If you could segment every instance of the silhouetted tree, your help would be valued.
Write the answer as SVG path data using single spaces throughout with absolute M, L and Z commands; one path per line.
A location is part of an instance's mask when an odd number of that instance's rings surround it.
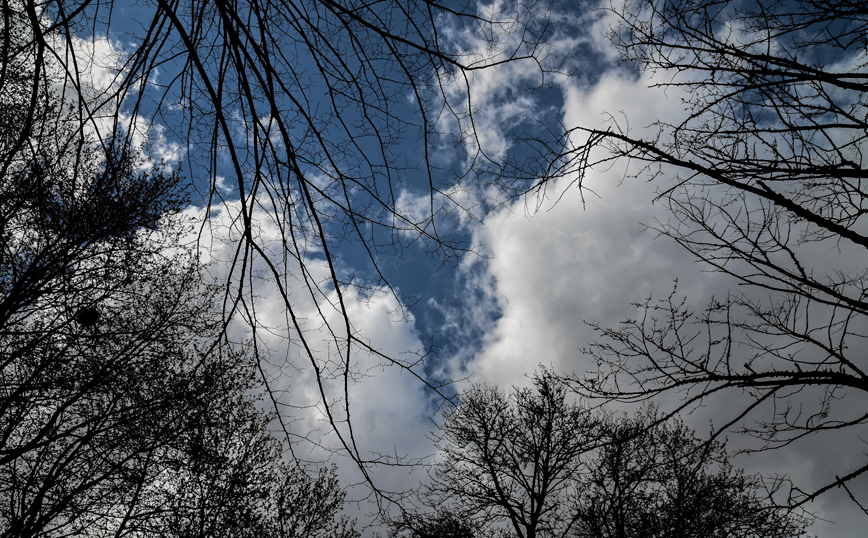
M 752 538 L 803 535 L 807 520 L 772 504 L 760 478 L 734 470 L 722 445 L 701 441 L 680 422 L 667 422 L 651 407 L 631 418 L 610 416 L 569 402 L 567 385 L 547 370 L 534 376 L 534 389 L 515 389 L 508 395 L 493 387 L 477 386 L 464 394 L 458 406 L 444 416 L 439 435 L 440 460 L 433 466 L 430 485 L 425 486 L 424 503 L 438 510 L 433 514 L 410 514 L 401 523 L 409 522 L 407 536 L 425 536 L 426 529 L 446 524 L 472 536 L 499 535 L 521 538 L 565 537 L 598 538 L 740 536 Z
M 499 535 L 491 530 L 483 528 L 475 519 L 465 519 L 460 515 L 444 509 L 429 513 L 414 513 L 406 512 L 398 519 L 390 522 L 390 538 L 480 538 Z
M 460 521 L 475 521 L 480 528 L 495 523 L 505 523 L 517 537 L 567 537 L 576 523 L 570 502 L 583 470 L 583 456 L 598 444 L 597 423 L 590 411 L 568 401 L 566 387 L 547 371 L 535 377 L 533 389 L 514 389 L 507 395 L 497 387 L 477 386 L 462 395 L 460 404 L 445 413 L 437 440 L 441 459 L 430 474 L 431 482 L 427 489 L 426 504 L 451 511 Z
M 658 181 L 660 199 L 669 206 L 672 218 L 651 226 L 718 271 L 733 277 L 740 287 L 724 297 L 714 297 L 704 311 L 696 312 L 676 295 L 638 305 L 644 312 L 616 327 L 598 327 L 603 339 L 590 350 L 601 366 L 598 379 L 576 379 L 584 392 L 620 400 L 641 400 L 671 391 L 685 391 L 684 409 L 715 394 L 744 393 L 750 397 L 729 418 L 762 440 L 764 448 L 787 445 L 810 435 L 862 425 L 868 420 L 857 403 L 868 391 L 862 353 L 868 304 L 865 266 L 866 172 L 862 155 L 868 129 L 866 118 L 865 46 L 868 41 L 868 10 L 862 2 L 752 0 L 748 2 L 676 0 L 631 0 L 611 6 L 611 38 L 627 68 L 656 73 L 657 85 L 683 100 L 687 113 L 677 124 L 661 118 L 654 133 L 642 138 L 614 120 L 607 130 L 578 127 L 568 132 L 567 150 L 553 161 L 552 176 L 576 172 L 581 179 L 590 168 L 622 157 L 640 169 L 634 174 Z M 799 494 L 792 501 L 803 503 L 868 471 L 868 463 L 842 472 L 818 489 Z
M 359 534 L 353 527 L 354 521 L 340 515 L 345 495 L 337 480 L 335 467 L 322 467 L 313 475 L 294 463 L 283 461 L 284 446 L 268 432 L 268 420 L 245 395 L 235 393 L 203 411 L 208 419 L 196 422 L 180 445 L 186 448 L 174 454 L 180 458 L 168 466 L 160 480 L 152 484 L 147 505 L 138 510 L 145 515 L 140 522 L 144 534 L 171 537 L 216 537 L 227 536 L 271 538 L 358 538 Z
M 654 407 L 648 407 L 631 417 L 609 417 L 601 426 L 606 441 L 585 462 L 587 470 L 582 479 L 575 505 L 577 523 L 573 535 L 579 538 L 693 538 L 709 537 L 750 538 L 804 535 L 808 518 L 792 514 L 768 501 L 770 493 L 761 478 L 732 468 L 724 445 L 699 439 L 679 420 L 660 422 L 661 417 Z
M 313 479 L 283 460 L 282 445 L 267 433 L 268 417 L 258 410 L 250 394 L 255 389 L 256 363 L 249 347 L 229 341 L 217 299 L 220 289 L 205 284 L 197 251 L 182 240 L 190 225 L 176 214 L 186 200 L 177 175 L 154 165 L 149 171 L 133 148 L 89 136 L 58 94 L 47 89 L 57 78 L 38 70 L 38 55 L 19 14 L 5 8 L 0 103 L 8 113 L 0 117 L 0 444 L 0 536 L 223 536 L 258 531 L 257 536 L 355 536 L 349 522 L 335 518 L 344 497 L 331 471 Z

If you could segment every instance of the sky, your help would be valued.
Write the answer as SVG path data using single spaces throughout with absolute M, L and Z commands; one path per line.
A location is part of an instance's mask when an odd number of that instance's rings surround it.
M 355 332 L 380 354 L 354 352 L 353 379 L 348 388 L 352 430 L 345 421 L 343 384 L 340 374 L 324 381 L 322 391 L 331 402 L 341 436 L 353 436 L 362 457 L 427 461 L 435 454 L 430 434 L 443 402 L 417 378 L 457 380 L 443 391 L 459 391 L 473 383 L 528 387 L 534 370 L 543 365 L 565 374 L 589 371 L 595 366 L 585 351 L 599 336 L 590 325 L 612 326 L 638 313 L 634 303 L 668 296 L 674 289 L 697 309 L 736 286 L 731 278 L 713 272 L 672 241 L 645 227 L 669 218 L 668 207 L 653 200 L 668 178 L 653 183 L 630 177 L 623 161 L 592 172 L 580 192 L 573 177 L 563 177 L 528 195 L 512 199 L 490 189 L 455 191 L 452 198 L 471 211 L 447 211 L 450 202 L 438 199 L 440 231 L 473 246 L 473 254 L 460 260 L 444 260 L 426 251 L 423 244 L 407 241 L 399 256 L 384 257 L 381 267 L 394 289 L 390 291 L 359 266 L 359 281 L 374 286 L 367 295 L 349 287 L 343 296 Z M 478 142 L 494 156 L 523 151 L 513 139 L 517 132 L 534 132 L 542 121 L 560 125 L 605 126 L 610 119 L 629 123 L 636 133 L 652 133 L 651 124 L 662 118 L 672 121 L 686 114 L 677 90 L 652 87 L 661 79 L 620 67 L 605 35 L 606 17 L 572 13 L 574 30 L 553 35 L 548 47 L 567 61 L 572 74 L 547 74 L 549 87 L 538 89 L 543 76 L 535 62 L 525 61 L 473 73 L 467 87 L 446 85 L 446 97 L 460 100 L 469 87 L 473 98 Z M 301 460 L 337 462 L 345 485 L 364 482 L 355 464 L 339 452 L 337 438 L 325 416 L 319 385 L 295 330 L 288 329 L 288 314 L 274 281 L 265 276 L 251 284 L 261 341 L 268 350 L 270 383 L 280 389 L 278 399 L 292 421 L 288 428 L 295 436 L 294 455 Z M 812 440 L 779 451 L 740 456 L 735 461 L 749 472 L 783 473 L 808 490 L 859 463 L 865 446 L 855 432 L 843 432 L 837 437 Z M 325 286 L 312 298 L 290 259 L 282 281 L 311 348 L 324 370 L 340 373 L 328 327 L 341 327 L 334 290 Z M 219 175 L 217 188 L 226 189 L 223 203 L 212 207 L 200 247 L 214 281 L 225 279 L 239 233 L 235 219 L 240 202 L 232 197 L 232 178 Z M 842 491 L 833 491 L 808 508 L 829 522 L 817 522 L 813 532 L 830 538 L 856 535 L 864 521 Z M 169 127 L 158 121 L 136 124 L 141 145 L 148 139 L 153 160 L 185 160 L 188 151 Z M 111 58 L 129 44 L 118 36 L 93 40 L 85 57 L 102 59 L 92 70 L 94 87 L 113 85 Z M 403 492 L 425 479 L 420 468 L 373 466 L 373 483 L 386 491 Z M 710 401 L 685 419 L 701 433 L 724 419 L 737 397 Z M 280 233 L 265 203 L 255 217 L 260 240 L 280 259 Z M 429 210 L 429 193 L 408 184 L 398 200 L 403 209 L 421 214 Z M 485 54 L 485 43 L 456 28 L 445 36 L 470 54 Z M 319 252 L 312 251 L 306 261 L 309 280 L 321 283 L 330 277 Z M 437 158 L 449 163 L 466 159 L 468 148 L 443 145 Z M 350 244 L 340 255 L 339 269 L 350 273 L 361 252 Z M 205 209 L 194 203 L 184 214 L 203 223 Z M 349 499 L 363 499 L 368 492 L 363 485 L 350 490 Z M 360 502 L 361 522 L 371 506 Z M 265 274 L 266 266 L 259 260 L 253 268 Z M 731 435 L 734 447 L 746 441 Z M 164 72 L 150 82 L 160 85 Z M 675 398 L 660 405 L 676 405 Z

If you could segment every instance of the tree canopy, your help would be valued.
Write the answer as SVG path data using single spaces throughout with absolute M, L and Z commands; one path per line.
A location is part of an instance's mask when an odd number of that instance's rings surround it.
M 653 407 L 646 407 L 633 416 L 596 411 L 569 401 L 570 392 L 564 382 L 547 370 L 533 377 L 533 388 L 512 390 L 508 395 L 496 387 L 478 385 L 462 395 L 459 405 L 445 414 L 438 430 L 439 460 L 432 465 L 430 483 L 423 486 L 422 504 L 434 511 L 407 513 L 392 525 L 398 536 L 423 538 L 435 531 L 449 536 L 511 536 L 519 538 L 746 537 L 803 536 L 808 519 L 775 505 L 762 478 L 732 468 L 725 446 L 700 439 L 679 420 L 667 420 Z

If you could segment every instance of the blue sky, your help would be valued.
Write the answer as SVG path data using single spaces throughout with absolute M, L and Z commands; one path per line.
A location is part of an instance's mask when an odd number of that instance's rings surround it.
M 602 126 L 612 119 L 651 136 L 653 123 L 662 118 L 672 121 L 686 114 L 677 89 L 653 88 L 661 79 L 619 65 L 605 35 L 610 20 L 582 6 L 560 4 L 561 30 L 546 34 L 546 45 L 535 52 L 545 66 L 558 65 L 560 72 L 544 72 L 532 58 L 466 74 L 466 78 L 419 69 L 431 109 L 442 112 L 429 146 L 432 175 L 427 175 L 415 96 L 399 84 L 388 102 L 403 135 L 382 159 L 396 169 L 392 201 L 402 215 L 416 217 L 429 233 L 433 222 L 443 237 L 471 250 L 461 256 L 446 256 L 414 232 L 373 232 L 382 245 L 377 264 L 392 290 L 378 276 L 358 238 L 330 242 L 339 279 L 358 283 L 342 290 L 353 333 L 379 354 L 358 350 L 352 354 L 352 382 L 345 394 L 341 377 L 343 321 L 317 239 L 303 210 L 293 233 L 313 238 L 301 248 L 307 272 L 283 248 L 288 220 L 280 205 L 261 197 L 251 212 L 259 246 L 278 264 L 278 280 L 260 257 L 251 262 L 252 277 L 243 292 L 254 309 L 258 336 L 267 350 L 271 384 L 281 389 L 281 402 L 302 459 L 339 461 L 345 484 L 362 480 L 350 458 L 341 457 L 339 443 L 326 420 L 310 357 L 325 372 L 323 390 L 345 439 L 351 434 L 342 410 L 349 396 L 354 436 L 361 455 L 383 454 L 414 459 L 434 454 L 428 436 L 440 402 L 418 378 L 459 380 L 446 394 L 475 382 L 525 386 L 537 365 L 551 366 L 558 372 L 582 372 L 594 366 L 582 351 L 598 337 L 586 322 L 614 325 L 638 312 L 632 305 L 651 296 L 666 297 L 674 287 L 697 308 L 734 287 L 733 280 L 711 272 L 671 241 L 643 228 L 669 216 L 663 204 L 653 202 L 656 191 L 667 187 L 667 175 L 655 183 L 626 178 L 626 162 L 590 173 L 581 192 L 569 176 L 547 184 L 545 190 L 514 198 L 491 182 L 498 176 L 490 163 L 469 161 L 480 150 L 496 164 L 515 159 L 532 169 L 533 146 L 521 140 L 530 136 L 553 141 L 562 126 Z M 201 248 L 215 280 L 238 279 L 230 269 L 239 235 L 238 178 L 223 149 L 211 155 L 187 141 L 179 109 L 166 105 L 181 101 L 177 62 L 169 61 L 158 68 L 142 92 L 140 129 L 147 125 L 152 157 L 176 161 L 201 193 L 215 180 L 219 186 Z M 864 450 L 854 432 L 844 432 L 835 443 L 810 440 L 785 450 L 738 459 L 749 472 L 787 473 L 807 489 L 853 467 Z M 137 45 L 136 34 L 150 16 L 148 8 L 117 7 L 107 37 L 97 29 L 94 86 L 111 87 L 111 61 Z M 836 525 L 818 524 L 816 532 L 832 537 L 853 535 L 860 520 L 842 492 L 834 492 L 811 507 Z M 490 44 L 467 27 L 445 24 L 441 38 L 471 59 L 488 57 Z M 301 122 L 293 135 L 309 163 L 309 180 L 331 194 L 340 186 L 327 180 L 330 164 L 315 163 L 316 148 Z M 372 476 L 379 487 L 400 492 L 424 479 L 423 472 L 375 465 Z M 687 419 L 698 430 L 707 431 L 709 422 L 724 419 L 733 402 L 712 400 Z M 475 137 L 467 138 L 468 117 L 450 115 L 443 105 L 466 106 L 469 88 Z M 327 107 L 319 80 L 310 78 L 308 110 Z M 223 110 L 237 125 L 236 146 L 251 142 L 236 109 Z M 332 122 L 324 128 L 338 156 L 346 135 Z M 830 250 L 820 254 L 858 267 L 865 260 Z M 204 197 L 195 197 L 186 214 L 202 222 Z M 514 35 L 499 33 L 504 50 L 522 50 Z M 374 134 L 367 129 L 358 149 L 375 153 Z M 298 73 L 314 72 L 307 56 L 296 54 Z M 480 12 L 515 9 L 503 2 L 477 6 Z M 302 333 L 293 328 L 282 293 L 286 293 Z M 337 219 L 327 224 L 327 232 L 338 237 L 342 223 Z M 341 164 L 359 166 L 359 154 L 349 152 Z M 167 95 L 163 114 L 153 115 L 159 95 Z M 208 127 L 205 119 L 192 122 L 194 141 L 202 142 L 195 128 Z M 385 178 L 372 173 L 372 186 L 385 189 Z M 532 175 L 517 185 L 520 191 L 534 184 Z M 253 165 L 241 174 L 245 181 L 258 169 Z M 358 111 L 350 110 L 345 118 L 359 120 Z M 239 320 L 239 335 L 250 329 Z M 441 191 L 432 195 L 429 180 Z M 732 436 L 734 446 L 747 442 Z M 432 205 L 437 215 L 426 220 Z

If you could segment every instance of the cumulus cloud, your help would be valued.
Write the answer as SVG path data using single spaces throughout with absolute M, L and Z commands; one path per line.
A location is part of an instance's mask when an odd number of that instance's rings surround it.
M 274 423 L 275 428 L 287 428 L 295 457 L 305 462 L 337 462 L 343 485 L 360 484 L 347 497 L 359 501 L 370 493 L 360 469 L 344 449 L 343 442 L 354 446 L 356 457 L 373 462 L 392 462 L 424 458 L 433 452 L 426 436 L 430 429 L 430 392 L 413 373 L 423 374 L 421 360 L 425 347 L 418 337 L 413 318 L 387 289 L 374 288 L 363 296 L 353 286 L 342 290 L 346 316 L 338 306 L 337 291 L 329 284 L 330 270 L 318 252 L 305 252 L 302 261 L 283 250 L 282 232 L 267 207 L 257 206 L 252 215 L 253 237 L 275 265 L 277 274 L 257 255 L 248 263 L 248 279 L 243 291 L 237 293 L 238 266 L 233 267 L 242 233 L 237 216 L 241 212 L 240 201 L 234 199 L 212 209 L 206 221 L 204 208 L 190 207 L 184 214 L 196 224 L 188 240 L 196 243 L 211 278 L 220 285 L 229 281 L 232 299 L 242 294 L 231 329 L 235 339 L 244 341 L 255 335 L 270 393 L 263 405 L 277 408 L 281 419 Z M 367 465 L 376 486 L 389 491 L 404 491 L 417 485 L 422 477 L 408 473 L 407 467 L 395 468 L 372 463 Z M 347 364 L 347 322 L 354 339 Z M 362 502 L 361 511 L 369 511 L 372 507 Z
M 486 380 L 515 384 L 538 363 L 551 364 L 562 370 L 585 370 L 580 351 L 594 336 L 583 320 L 611 323 L 630 313 L 629 304 L 670 289 L 677 277 L 684 292 L 705 297 L 705 282 L 699 267 L 686 254 L 668 241 L 653 241 L 653 233 L 643 232 L 643 225 L 665 217 L 664 208 L 652 204 L 655 185 L 639 181 L 621 185 L 626 171 L 622 162 L 604 172 L 592 172 L 585 180 L 581 194 L 570 176 L 550 183 L 534 197 L 522 199 L 489 215 L 477 229 L 475 242 L 484 245 L 490 259 L 484 263 L 492 292 L 497 298 L 501 315 L 487 336 L 484 349 L 466 367 Z M 617 111 L 641 127 L 684 110 L 676 101 L 658 97 L 646 89 L 650 81 L 614 71 L 589 91 L 575 85 L 565 85 L 564 122 L 569 125 L 600 125 L 608 120 L 607 111 Z M 478 287 L 478 274 L 473 285 Z

